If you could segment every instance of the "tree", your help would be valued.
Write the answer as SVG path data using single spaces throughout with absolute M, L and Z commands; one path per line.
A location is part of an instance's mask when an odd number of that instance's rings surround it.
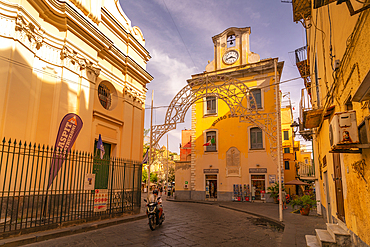
M 157 183 L 158 179 L 158 177 L 156 173 L 151 173 L 150 175 L 150 179 L 152 183 Z
M 148 172 L 147 171 L 143 166 L 142 171 L 142 182 L 146 183 L 148 178 Z
M 175 180 L 175 170 L 173 166 L 171 166 L 169 167 L 168 178 L 168 182 L 174 182 Z

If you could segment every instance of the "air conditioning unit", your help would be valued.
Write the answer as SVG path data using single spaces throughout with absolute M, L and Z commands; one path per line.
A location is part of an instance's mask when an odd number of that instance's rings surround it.
M 356 118 L 356 111 L 349 111 L 343 112 L 335 113 L 330 124 L 329 129 L 329 137 L 331 149 L 335 149 L 337 145 L 350 144 L 359 144 L 359 138 L 357 125 Z

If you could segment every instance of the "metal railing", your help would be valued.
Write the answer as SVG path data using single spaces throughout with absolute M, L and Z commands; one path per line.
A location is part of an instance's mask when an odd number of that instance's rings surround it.
M 69 152 L 29 143 L 6 141 L 5 137 L 0 144 L 0 237 L 4 237 L 21 232 L 28 232 L 48 229 L 75 222 L 83 222 L 113 217 L 123 213 L 136 211 L 140 210 L 142 164 L 138 161 L 132 161 L 106 156 L 102 159 L 86 152 L 79 152 L 75 151 Z M 98 189 L 106 191 L 104 211 L 98 212 L 94 204 L 98 200 L 95 196 Z M 95 174 L 95 190 L 84 186 L 88 183 L 87 176 L 91 174 Z M 52 176 L 54 164 L 61 159 L 63 159 L 62 166 L 53 180 Z
M 301 177 L 315 177 L 315 171 L 312 165 L 313 164 L 306 164 L 303 162 L 298 162 L 299 166 L 298 175 Z

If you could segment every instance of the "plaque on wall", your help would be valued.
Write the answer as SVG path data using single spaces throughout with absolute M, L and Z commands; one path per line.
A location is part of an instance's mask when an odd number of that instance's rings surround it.
M 219 173 L 219 169 L 203 169 L 203 172 L 206 173 Z
M 249 173 L 267 173 L 267 168 L 249 168 Z
M 240 156 L 240 151 L 235 147 L 231 147 L 226 153 L 226 172 L 227 176 L 240 176 L 240 170 L 241 165 Z

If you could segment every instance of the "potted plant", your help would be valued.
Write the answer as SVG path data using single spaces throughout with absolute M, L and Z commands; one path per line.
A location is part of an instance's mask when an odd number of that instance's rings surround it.
M 268 192 L 267 192 L 270 196 L 271 197 L 273 198 L 275 203 L 278 203 L 279 191 L 279 184 L 280 183 L 276 182 L 275 183 L 267 188 L 268 190 Z M 283 184 L 282 186 L 282 190 L 284 190 Z
M 317 201 L 313 199 L 308 195 L 305 195 L 301 196 L 294 199 L 288 204 L 292 205 L 292 206 L 294 209 L 297 205 L 300 210 L 301 215 L 309 215 L 310 209 L 311 208 L 316 206 Z

